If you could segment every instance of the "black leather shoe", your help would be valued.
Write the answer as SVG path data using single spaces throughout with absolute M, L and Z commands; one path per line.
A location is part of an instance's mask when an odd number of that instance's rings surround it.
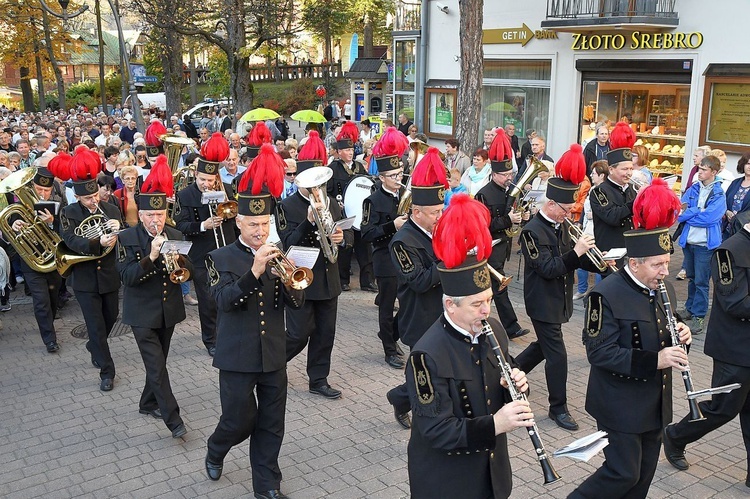
M 185 425 L 181 423 L 181 424 L 176 427 L 176 428 L 172 430 L 172 437 L 175 438 L 180 438 L 186 435 L 187 431 Z
M 207 351 L 209 355 L 209 356 L 214 357 L 216 352 L 216 348 L 213 344 L 212 346 L 207 347 Z
M 109 378 L 106 378 L 101 380 L 100 386 L 100 390 L 103 391 L 109 391 L 113 390 L 113 379 Z
M 257 499 L 288 499 L 288 497 L 282 493 L 277 489 L 273 489 L 275 490 L 271 490 L 260 492 L 255 492 L 253 496 Z
M 550 412 L 548 415 L 558 426 L 564 429 L 572 431 L 576 431 L 580 428 L 577 423 L 570 413 L 563 413 L 556 415 Z
M 377 286 L 373 284 L 369 284 L 360 288 L 364 291 L 368 291 L 376 293 L 378 292 L 378 290 Z
M 316 387 L 310 387 L 309 390 L 310 393 L 317 394 L 329 399 L 337 399 L 341 397 L 342 393 L 341 391 L 333 388 L 330 385 L 327 384 Z
M 403 357 L 405 355 L 404 352 L 398 344 L 397 342 L 396 344 L 396 351 L 398 355 Z
M 390 366 L 397 369 L 401 369 L 404 368 L 404 360 L 400 357 L 396 355 L 392 355 L 388 356 L 385 356 L 385 362 Z
M 223 469 L 223 463 L 215 463 L 210 460 L 207 452 L 205 460 L 205 467 L 207 475 L 210 480 L 217 481 L 221 476 Z
M 676 445 L 670 436 L 668 430 L 669 426 L 663 430 L 663 442 L 665 455 L 668 461 L 671 465 L 679 470 L 685 471 L 689 468 L 689 464 L 686 459 L 684 453 L 685 449 Z
M 405 429 L 411 428 L 411 422 L 409 412 L 401 413 L 394 407 L 394 417 L 396 421 L 399 425 Z
M 139 413 L 145 415 L 149 415 L 156 419 L 162 419 L 162 413 L 161 413 L 159 408 L 154 408 L 156 409 L 139 409 Z
M 351 288 L 349 284 L 342 284 L 341 287 L 342 291 L 349 292 L 347 291 L 351 291 Z
M 509 339 L 514 339 L 519 338 L 526 335 L 530 333 L 530 330 L 526 328 L 527 329 L 521 329 L 514 333 L 509 333 L 508 336 Z
M 55 341 L 51 341 L 45 345 L 48 353 L 53 353 L 58 352 L 60 348 L 58 343 Z

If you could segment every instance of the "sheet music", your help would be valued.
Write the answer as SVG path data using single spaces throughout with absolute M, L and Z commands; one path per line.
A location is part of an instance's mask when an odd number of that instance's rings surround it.
M 354 216 L 337 221 L 335 224 L 336 229 L 337 228 L 341 228 L 342 230 L 346 230 L 352 228 L 356 217 Z
M 291 246 L 285 255 L 294 262 L 295 266 L 300 267 L 306 267 L 312 269 L 319 256 L 320 252 L 319 248 Z
M 178 254 L 187 255 L 193 243 L 191 241 L 171 240 L 166 240 L 162 245 L 160 249 L 160 253 L 163 254 L 170 252 L 173 250 L 177 250 Z

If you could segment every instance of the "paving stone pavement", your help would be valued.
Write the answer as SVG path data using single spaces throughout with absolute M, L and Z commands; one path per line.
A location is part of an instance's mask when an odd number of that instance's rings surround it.
M 161 421 L 139 414 L 137 404 L 144 381 L 144 369 L 132 333 L 109 340 L 117 369 L 114 391 L 100 392 L 97 370 L 91 366 L 84 340 L 74 338 L 68 333 L 83 321 L 76 301 L 69 302 L 56 322 L 61 349 L 58 354 L 47 354 L 36 327 L 29 298 L 15 291 L 11 311 L 0 315 L 3 324 L 0 339 L 0 496 L 11 498 L 119 497 L 214 498 L 253 497 L 246 443 L 234 448 L 226 458 L 223 476 L 217 483 L 207 480 L 204 470 L 205 445 L 220 416 L 218 375 L 201 343 L 196 307 L 188 307 L 188 318 L 176 328 L 168 363 L 173 389 L 189 431 L 184 440 L 174 439 Z M 404 380 L 402 372 L 385 366 L 377 332 L 377 310 L 373 303 L 375 294 L 354 289 L 341 295 L 330 383 L 343 391 L 342 399 L 331 401 L 309 394 L 305 372 L 305 352 L 289 364 L 289 388 L 285 438 L 279 461 L 284 475 L 282 490 L 293 498 L 401 498 L 409 496 L 406 449 L 410 433 L 396 424 L 384 393 Z M 687 449 L 692 466 L 686 473 L 675 470 L 661 457 L 649 498 L 747 497 L 750 491 L 745 485 L 745 454 L 737 419 Z M 540 367 L 529 375 L 532 390 L 531 402 L 543 440 L 550 451 L 594 431 L 594 421 L 584 411 L 588 366 L 580 339 L 583 317 L 582 303 L 576 302 L 574 317 L 564 328 L 569 354 L 569 405 L 582 429 L 573 433 L 560 429 L 548 419 L 543 371 Z M 509 435 L 515 498 L 549 497 L 564 498 L 602 463 L 601 455 L 586 463 L 559 458 L 553 461 L 563 480 L 545 487 L 526 432 L 519 430 Z M 692 371 L 697 388 L 709 387 L 711 362 L 702 352 L 703 336 L 697 336 L 691 354 Z M 515 278 L 509 293 L 524 326 L 531 326 L 524 313 L 521 282 Z M 533 334 L 512 342 L 511 353 L 517 354 L 534 338 Z M 687 401 L 677 396 L 674 403 L 676 418 L 687 414 Z M 674 394 L 685 394 L 680 376 L 674 375 Z M 680 301 L 686 299 L 686 283 L 676 282 Z M 515 276 L 517 263 L 515 254 L 505 270 Z M 678 250 L 672 265 L 672 275 L 676 274 L 681 256 Z

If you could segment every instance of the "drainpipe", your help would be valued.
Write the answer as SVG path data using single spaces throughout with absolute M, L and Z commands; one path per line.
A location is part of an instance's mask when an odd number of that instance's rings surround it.
M 429 0 L 421 0 L 421 22 L 420 39 L 418 55 L 419 59 L 418 64 L 417 80 L 415 86 L 415 92 L 416 96 L 415 103 L 414 115 L 413 119 L 419 129 L 424 133 L 425 131 L 423 120 L 424 112 L 424 91 L 426 71 L 426 60 L 428 23 L 429 17 Z

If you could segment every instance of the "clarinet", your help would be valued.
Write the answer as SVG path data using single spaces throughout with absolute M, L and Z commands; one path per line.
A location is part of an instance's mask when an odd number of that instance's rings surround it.
M 677 321 L 673 314 L 666 287 L 663 280 L 658 280 L 658 288 L 664 307 L 667 319 L 667 324 L 673 345 L 680 346 L 687 354 L 687 349 L 686 345 L 680 343 L 679 339 L 679 335 L 677 331 Z M 688 398 L 690 417 L 690 422 L 700 421 L 705 419 L 699 407 L 697 400 Z M 687 394 L 690 395 L 694 390 L 691 374 L 689 366 L 683 366 L 686 368 L 680 372 L 684 383 Z
M 491 347 L 497 358 L 504 378 L 507 384 L 511 397 L 514 401 L 520 400 L 527 401 L 526 395 L 520 392 L 517 388 L 511 374 L 511 367 L 506 360 L 495 335 L 488 321 L 482 319 L 482 332 L 486 334 Z M 544 485 L 552 483 L 561 478 L 554 468 L 548 457 L 540 436 L 536 423 L 532 426 L 526 428 L 532 442 L 544 475 Z

